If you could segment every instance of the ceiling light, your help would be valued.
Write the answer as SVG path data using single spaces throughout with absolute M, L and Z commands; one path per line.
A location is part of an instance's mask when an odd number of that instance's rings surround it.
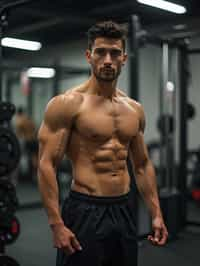
M 166 1 L 162 0 L 137 0 L 137 2 L 147 5 L 155 7 L 169 11 L 174 13 L 181 14 L 185 13 L 186 12 L 186 8 L 183 6 Z
M 6 37 L 1 40 L 2 47 L 3 46 L 8 47 L 21 49 L 35 51 L 39 50 L 42 46 L 40 42 L 31 41 L 23 40 L 14 38 L 10 38 Z
M 51 68 L 45 68 L 37 67 L 33 67 L 29 69 L 28 68 L 27 73 L 28 77 L 35 78 L 51 78 L 55 76 L 55 69 Z

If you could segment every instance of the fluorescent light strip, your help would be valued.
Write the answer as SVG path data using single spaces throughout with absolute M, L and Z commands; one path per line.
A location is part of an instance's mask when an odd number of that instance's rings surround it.
M 27 50 L 36 51 L 40 49 L 41 49 L 42 46 L 40 42 L 30 41 L 24 40 L 13 38 L 6 37 L 1 40 L 1 42 L 2 46 L 21 49 Z
M 27 70 L 27 73 L 28 77 L 35 78 L 51 78 L 55 76 L 55 69 L 51 68 L 44 68 L 36 67 L 32 67 Z
M 137 0 L 137 2 L 147 5 L 155 7 L 169 11 L 174 13 L 181 14 L 185 13 L 186 12 L 186 8 L 183 6 L 166 1 L 162 0 Z

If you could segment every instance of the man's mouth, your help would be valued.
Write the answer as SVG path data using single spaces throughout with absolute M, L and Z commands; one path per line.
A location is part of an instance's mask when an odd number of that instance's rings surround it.
M 109 68 L 103 68 L 102 71 L 108 73 L 113 73 L 115 71 L 113 69 Z

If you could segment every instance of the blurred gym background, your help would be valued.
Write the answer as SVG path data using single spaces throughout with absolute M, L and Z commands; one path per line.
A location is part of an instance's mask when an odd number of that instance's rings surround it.
M 199 139 L 200 129 L 200 92 L 199 88 L 200 46 L 200 3 L 196 0 L 186 1 L 174 0 L 169 1 L 182 7 L 169 6 L 167 11 L 162 8 L 167 7 L 167 1 L 106 0 L 82 1 L 30 1 L 26 0 L 12 1 L 0 1 L 0 36 L 1 40 L 0 59 L 0 133 L 0 190 L 0 216 L 4 221 L 0 226 L 0 248 L 3 265 L 40 266 L 54 266 L 56 251 L 52 245 L 51 233 L 48 227 L 46 215 L 43 209 L 37 183 L 37 156 L 38 150 L 37 133 L 44 115 L 46 105 L 53 96 L 62 93 L 86 80 L 91 73 L 84 56 L 87 45 L 86 30 L 96 22 L 111 18 L 129 29 L 127 45 L 128 61 L 121 74 L 118 86 L 131 97 L 141 102 L 145 110 L 146 122 L 145 140 L 148 146 L 149 152 L 156 169 L 159 193 L 164 215 L 170 232 L 169 244 L 162 248 L 152 247 L 145 238 L 151 230 L 150 217 L 136 190 L 136 197 L 139 244 L 139 266 L 178 264 L 192 266 L 199 265 L 198 248 L 200 241 L 200 143 Z M 68 196 L 71 180 L 71 166 L 66 157 L 59 167 L 57 178 L 60 190 L 60 204 Z M 150 5 L 156 2 L 164 2 L 163 6 L 158 8 Z M 32 41 L 33 43 L 21 43 L 20 40 Z M 5 150 L 5 141 L 9 151 Z M 9 219 L 4 219 L 5 214 L 9 217 Z

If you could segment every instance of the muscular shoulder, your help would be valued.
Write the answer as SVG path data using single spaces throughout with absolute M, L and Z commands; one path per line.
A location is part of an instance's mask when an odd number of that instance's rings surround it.
M 131 99 L 131 98 L 127 96 L 126 99 L 126 100 L 129 104 L 130 106 L 134 108 L 134 109 L 138 115 L 138 116 L 140 123 L 140 130 L 144 132 L 145 128 L 145 115 L 143 107 L 141 104 L 141 103 L 138 102 L 133 99 Z
M 72 88 L 68 89 L 64 92 L 64 95 L 80 95 L 78 96 L 83 98 L 83 94 L 86 90 L 85 86 L 86 87 L 84 83 L 81 84 Z
M 48 126 L 52 128 L 56 128 L 63 127 L 63 125 L 67 125 L 72 122 L 73 119 L 76 115 L 82 102 L 82 95 L 76 91 L 70 90 L 69 89 L 68 93 L 61 94 L 52 98 L 48 103 L 45 112 L 44 121 Z

